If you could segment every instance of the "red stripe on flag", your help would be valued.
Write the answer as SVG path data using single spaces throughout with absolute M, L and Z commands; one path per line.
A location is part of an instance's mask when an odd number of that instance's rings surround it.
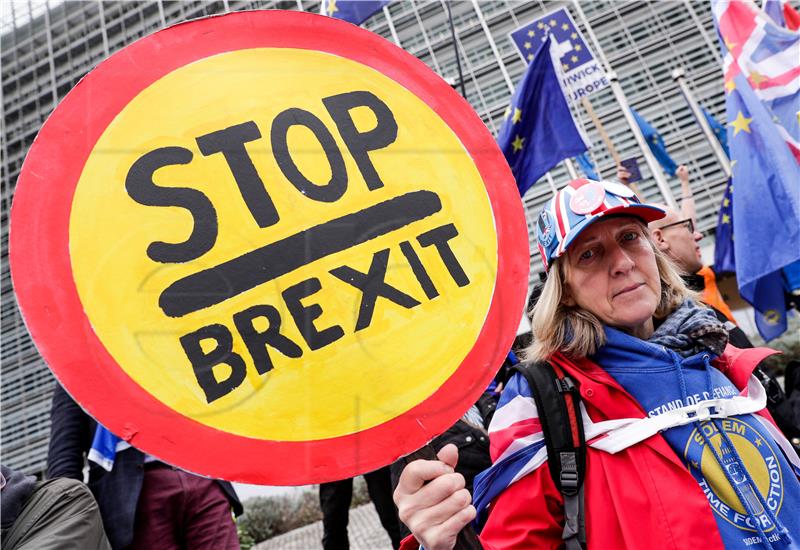
M 793 144 L 789 142 L 786 142 L 791 152 L 795 158 L 799 165 L 800 163 L 800 149 Z
M 533 435 L 542 431 L 540 420 L 536 418 L 525 419 L 513 424 L 507 428 L 490 433 L 490 455 L 493 462 L 517 439 Z
M 731 52 L 735 58 L 738 58 L 744 44 L 748 39 L 757 25 L 756 20 L 755 13 L 747 3 L 738 1 L 734 1 L 729 3 L 727 8 L 720 18 L 719 23 L 719 30 L 721 35 L 726 42 L 733 45 Z
M 793 8 L 790 4 L 784 2 L 783 9 L 785 22 L 788 29 L 794 31 L 800 29 L 800 13 Z
M 800 65 L 778 76 L 761 81 L 758 86 L 753 85 L 754 88 L 763 89 L 780 86 L 784 86 L 789 83 L 800 75 Z

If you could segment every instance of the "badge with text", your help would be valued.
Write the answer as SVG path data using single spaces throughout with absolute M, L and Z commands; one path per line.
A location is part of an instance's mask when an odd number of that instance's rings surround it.
M 510 348 L 524 304 L 528 281 L 528 237 L 522 206 L 510 169 L 482 121 L 462 98 L 419 60 L 376 35 L 347 23 L 308 13 L 255 10 L 183 23 L 143 38 L 101 63 L 70 92 L 43 126 L 22 168 L 12 211 L 10 251 L 13 280 L 21 310 L 38 349 L 66 390 L 96 419 L 130 444 L 167 462 L 204 475 L 258 484 L 303 484 L 340 479 L 376 469 L 416 449 L 453 424 L 482 393 Z

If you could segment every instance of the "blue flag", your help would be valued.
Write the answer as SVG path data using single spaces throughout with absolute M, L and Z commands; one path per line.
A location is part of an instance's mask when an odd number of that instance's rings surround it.
M 323 0 L 321 7 L 321 14 L 344 20 L 354 24 L 359 25 L 390 2 L 390 0 Z
M 730 158 L 730 154 L 727 139 L 727 132 L 726 128 L 713 117 L 706 109 L 701 107 L 704 116 L 706 120 L 728 158 Z
M 590 158 L 587 152 L 585 152 L 575 157 L 575 158 L 586 177 L 593 180 L 599 181 L 600 179 Z
M 663 138 L 660 133 L 632 108 L 631 111 L 651 151 L 664 170 L 671 176 L 675 176 L 677 165 L 669 155 L 666 149 Z
M 735 261 L 733 231 L 733 210 L 732 181 L 729 179 L 724 192 L 722 202 L 719 211 L 715 239 L 714 266 L 714 272 L 718 274 L 726 272 L 735 272 Z
M 512 98 L 504 124 L 498 135 L 497 141 L 507 160 L 515 177 L 521 196 L 540 178 L 562 160 L 576 156 L 588 149 L 587 141 L 573 119 L 554 63 L 551 48 L 551 39 L 549 35 L 537 51 L 533 61 L 529 65 Z
M 800 290 L 800 261 L 791 264 L 783 268 L 783 275 L 785 280 L 786 290 L 791 293 L 795 293 Z
M 111 471 L 114 464 L 117 452 L 129 448 L 129 444 L 115 435 L 103 426 L 97 423 L 97 425 L 90 450 L 87 459 L 94 462 L 106 470 Z
M 727 96 L 727 112 L 729 121 L 729 142 L 734 163 L 733 174 L 733 227 L 737 277 L 740 293 L 756 310 L 756 324 L 763 338 L 767 341 L 780 335 L 786 330 L 785 301 L 781 273 L 783 267 L 800 259 L 800 186 L 800 168 L 773 122 L 766 108 L 757 98 L 742 75 L 738 75 L 734 80 L 736 87 Z
M 796 80 L 783 78 L 797 70 L 796 50 L 800 42 L 800 33 L 793 33 L 780 28 L 765 14 L 749 3 L 715 0 L 712 5 L 724 56 L 728 140 L 732 161 L 733 227 L 737 280 L 741 297 L 754 307 L 756 324 L 762 337 L 768 341 L 782 334 L 787 327 L 783 275 L 783 268 L 800 260 L 800 158 L 797 145 L 797 114 L 798 86 Z M 787 105 L 794 105 L 794 116 L 788 116 Z

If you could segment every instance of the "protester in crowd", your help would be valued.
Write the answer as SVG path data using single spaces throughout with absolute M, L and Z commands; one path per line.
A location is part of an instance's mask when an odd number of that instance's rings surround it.
M 58 478 L 39 482 L 33 477 L 0 465 L 0 519 L 2 530 L 0 546 L 6 550 L 107 550 L 111 548 L 105 534 L 97 504 L 93 496 L 83 484 L 72 479 Z
M 800 461 L 764 409 L 766 397 L 750 372 L 771 351 L 762 349 L 739 350 L 728 346 L 728 333 L 714 314 L 697 300 L 652 241 L 646 224 L 664 216 L 662 210 L 641 204 L 632 191 L 618 184 L 576 180 L 557 193 L 545 206 L 538 220 L 538 243 L 548 276 L 533 315 L 533 342 L 527 357 L 534 362 L 546 361 L 566 373 L 578 387 L 587 442 L 585 480 L 583 487 L 587 548 L 791 548 L 800 543 L 800 481 Z M 526 380 L 517 373 L 505 389 L 490 427 L 494 465 L 477 480 L 475 508 L 460 476 L 452 471 L 459 455 L 453 445 L 440 450 L 438 461 L 413 461 L 403 473 L 394 496 L 403 522 L 410 526 L 416 540 L 405 540 L 403 548 L 416 548 L 418 540 L 428 550 L 453 547 L 458 532 L 477 515 L 483 548 L 556 548 L 564 545 L 564 500 L 551 476 L 536 407 Z
M 743 331 L 731 320 L 732 314 L 720 295 L 715 283 L 706 285 L 705 277 L 699 273 L 704 269 L 699 243 L 703 236 L 696 228 L 692 218 L 686 217 L 665 205 L 655 204 L 666 212 L 664 218 L 650 223 L 650 229 L 653 240 L 659 250 L 671 260 L 689 289 L 701 293 L 701 300 L 707 305 L 711 307 L 721 322 L 725 323 L 731 337 L 731 343 L 737 347 L 753 347 Z
M 117 446 L 113 456 L 104 458 L 106 469 L 90 459 L 88 484 L 98 503 L 107 536 L 113 549 L 174 550 L 187 548 L 214 550 L 239 549 L 238 537 L 232 511 L 237 515 L 242 513 L 242 507 L 231 484 L 194 475 L 166 464 L 128 445 L 124 450 Z M 48 478 L 61 477 L 83 480 L 84 456 L 89 455 L 94 441 L 104 430 L 76 404 L 61 386 L 57 385 L 53 396 L 51 416 L 51 434 L 48 456 Z
M 353 487 L 353 478 L 342 480 L 320 484 L 319 491 L 320 504 L 323 515 L 323 532 L 322 545 L 325 550 L 349 550 L 348 526 Z M 391 496 L 392 487 L 389 466 L 364 474 L 370 498 L 375 507 L 382 525 L 388 534 L 394 549 L 400 548 L 401 532 L 399 518 Z
M 695 201 L 689 182 L 688 168 L 681 164 L 676 171 L 681 187 L 681 197 L 680 214 L 672 209 L 667 209 L 667 216 L 651 225 L 651 230 L 659 229 L 660 231 L 653 231 L 654 240 L 659 248 L 675 263 L 690 290 L 701 292 L 703 302 L 724 315 L 732 324 L 737 323 L 729 307 L 723 298 L 716 284 L 716 275 L 711 267 L 703 265 L 700 249 L 697 243 L 703 238 L 702 234 L 695 230 L 697 221 Z M 621 164 L 617 172 L 617 178 L 626 185 L 631 174 Z M 690 238 L 687 238 L 685 233 L 670 229 L 679 227 L 692 228 L 689 232 Z M 734 340 L 732 343 L 738 347 L 742 347 L 743 342 Z M 732 336 L 737 339 L 738 334 Z

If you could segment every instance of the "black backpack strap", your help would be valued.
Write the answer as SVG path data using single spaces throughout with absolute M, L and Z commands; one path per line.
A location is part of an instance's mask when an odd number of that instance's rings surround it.
M 586 462 L 586 447 L 580 408 L 580 395 L 574 381 L 560 367 L 544 362 L 535 364 L 527 363 L 517 364 L 514 368 L 524 376 L 530 386 L 536 404 L 548 454 L 548 463 L 551 476 L 564 499 L 565 517 L 565 525 L 562 537 L 568 550 L 575 550 L 585 547 L 586 542 L 583 500 L 583 482 L 585 478 Z

